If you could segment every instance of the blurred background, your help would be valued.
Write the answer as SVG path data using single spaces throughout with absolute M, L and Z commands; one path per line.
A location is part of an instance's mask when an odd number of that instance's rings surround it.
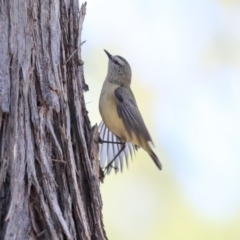
M 83 40 L 87 40 L 82 49 L 86 81 L 90 89 L 85 95 L 91 123 L 100 123 L 101 119 L 98 109 L 98 101 L 102 85 L 106 75 L 108 58 L 102 49 L 108 50 L 111 54 L 123 56 L 131 65 L 133 74 L 132 87 L 140 109 L 154 141 L 156 153 L 164 166 L 160 173 L 148 155 L 141 149 L 128 167 L 121 173 L 108 175 L 101 187 L 103 202 L 103 213 L 105 228 L 110 240 L 156 240 L 160 239 L 173 240 L 236 240 L 240 239 L 240 0 L 200 0 L 196 1 L 176 0 L 154 0 L 150 1 L 136 0 L 123 0 L 119 1 L 105 0 L 89 0 L 83 32 Z

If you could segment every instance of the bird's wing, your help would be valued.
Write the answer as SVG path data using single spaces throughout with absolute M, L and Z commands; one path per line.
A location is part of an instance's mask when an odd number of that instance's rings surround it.
M 119 142 L 119 144 L 113 143 L 100 143 L 99 148 L 100 146 L 100 167 L 103 168 L 107 166 L 114 158 L 117 155 L 120 150 L 122 146 L 121 142 L 106 126 L 103 121 L 102 121 L 99 126 L 101 140 L 111 142 Z M 132 159 L 132 152 L 136 153 L 135 152 L 138 148 L 138 147 L 130 143 L 125 143 L 125 148 L 115 160 L 113 165 L 115 169 L 116 173 L 120 166 L 121 172 L 123 168 L 124 159 L 126 160 L 126 164 L 128 167 L 128 159 L 129 155 L 130 155 Z M 110 173 L 112 168 L 110 166 L 108 169 L 108 173 Z
M 152 141 L 149 133 L 146 127 L 143 119 L 139 110 L 138 109 L 134 96 L 130 88 L 122 87 L 120 87 L 115 90 L 116 101 L 117 103 L 117 108 L 119 116 L 123 121 L 125 127 L 130 136 L 134 133 L 140 142 L 143 140 L 149 142 L 147 141 Z

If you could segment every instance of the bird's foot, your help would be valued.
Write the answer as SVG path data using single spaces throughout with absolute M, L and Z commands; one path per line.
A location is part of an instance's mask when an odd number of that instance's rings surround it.
M 115 171 L 116 172 L 120 171 L 119 170 L 119 168 L 112 166 L 112 163 L 110 163 L 105 167 L 104 171 L 104 175 L 105 175 L 109 172 L 110 168 L 113 168 Z
M 94 141 L 98 144 L 102 144 L 104 142 L 101 138 L 100 135 L 97 140 Z

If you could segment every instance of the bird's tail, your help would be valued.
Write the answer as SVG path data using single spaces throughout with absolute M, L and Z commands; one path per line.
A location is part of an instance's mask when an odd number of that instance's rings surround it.
M 162 165 L 155 153 L 151 150 L 149 153 L 150 156 L 156 165 L 161 171 L 162 169 Z

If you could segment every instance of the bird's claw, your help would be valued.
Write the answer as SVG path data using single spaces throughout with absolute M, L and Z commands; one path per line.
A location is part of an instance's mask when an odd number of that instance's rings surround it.
M 104 170 L 104 175 L 106 175 L 108 173 L 109 169 L 109 168 L 113 168 L 115 171 L 116 172 L 120 171 L 119 170 L 119 168 L 112 166 L 112 163 L 111 163 L 107 165 Z

